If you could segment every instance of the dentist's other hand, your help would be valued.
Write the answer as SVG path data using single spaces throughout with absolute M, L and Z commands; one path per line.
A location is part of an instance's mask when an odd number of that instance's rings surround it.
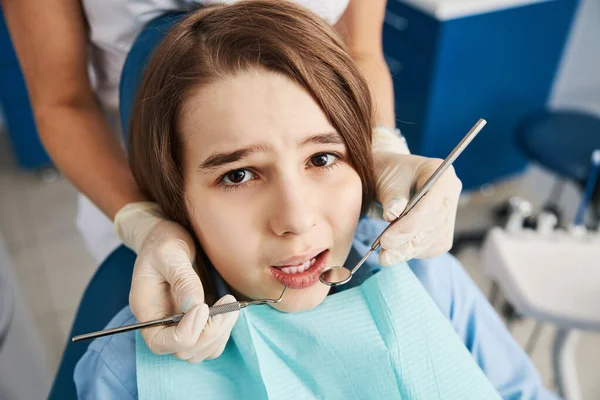
M 462 184 L 451 166 L 409 213 L 389 229 L 381 239 L 380 263 L 387 266 L 397 264 L 415 258 L 431 258 L 447 252 L 452 246 L 456 216 Z M 407 154 L 405 140 L 390 130 L 376 128 L 373 133 L 373 153 L 375 172 L 377 197 L 383 208 L 383 216 L 389 223 L 403 212 L 412 194 L 426 182 L 443 160 Z

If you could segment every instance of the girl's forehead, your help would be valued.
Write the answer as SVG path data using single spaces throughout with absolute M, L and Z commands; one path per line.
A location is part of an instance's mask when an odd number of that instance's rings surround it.
M 334 130 L 323 111 L 305 89 L 283 75 L 265 71 L 250 71 L 210 83 L 193 91 L 183 104 L 179 120 L 180 129 L 185 141 L 204 146 L 215 144 L 232 145 L 246 145 L 257 142 L 296 141 L 307 135 L 326 132 L 330 132 Z

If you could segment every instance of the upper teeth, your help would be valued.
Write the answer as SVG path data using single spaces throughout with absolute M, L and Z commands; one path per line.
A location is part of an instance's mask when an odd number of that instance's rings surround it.
M 296 266 L 286 267 L 281 267 L 280 269 L 282 272 L 292 274 L 301 273 L 305 271 L 311 267 L 315 262 L 315 258 L 306 261 Z

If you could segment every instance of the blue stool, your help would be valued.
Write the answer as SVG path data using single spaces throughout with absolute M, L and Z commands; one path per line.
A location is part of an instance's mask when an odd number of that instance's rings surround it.
M 72 343 L 70 337 L 104 329 L 113 317 L 123 308 L 129 304 L 128 300 L 136 254 L 125 247 L 121 246 L 110 255 L 100 266 L 88 285 L 80 302 L 62 359 L 48 399 L 56 399 L 65 400 L 77 398 L 73 377 L 76 364 L 86 351 L 91 341 Z M 128 125 L 137 89 L 152 52 L 175 22 L 186 13 L 181 12 L 165 14 L 149 23 L 137 37 L 127 57 L 121 77 L 120 88 L 120 112 L 125 141 L 128 144 Z
M 580 111 L 557 111 L 545 110 L 525 118 L 518 126 L 515 137 L 518 148 L 526 158 L 542 166 L 559 177 L 554 188 L 544 208 L 549 211 L 556 213 L 560 218 L 560 212 L 557 203 L 565 181 L 571 181 L 583 190 L 590 168 L 590 160 L 592 152 L 596 149 L 600 149 L 600 118 Z M 600 203 L 600 183 L 595 188 L 590 209 L 594 212 L 595 219 L 598 219 L 598 212 L 597 208 Z

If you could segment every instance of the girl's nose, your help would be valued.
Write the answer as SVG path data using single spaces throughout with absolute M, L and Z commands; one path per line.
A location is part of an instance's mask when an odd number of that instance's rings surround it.
M 270 204 L 273 208 L 270 213 L 269 225 L 273 233 L 278 236 L 293 235 L 304 235 L 311 231 L 317 220 L 317 204 L 316 197 L 319 193 L 314 193 L 314 188 L 310 188 L 308 183 L 297 182 L 293 183 L 287 181 L 277 185 L 278 187 L 273 192 L 273 198 Z

